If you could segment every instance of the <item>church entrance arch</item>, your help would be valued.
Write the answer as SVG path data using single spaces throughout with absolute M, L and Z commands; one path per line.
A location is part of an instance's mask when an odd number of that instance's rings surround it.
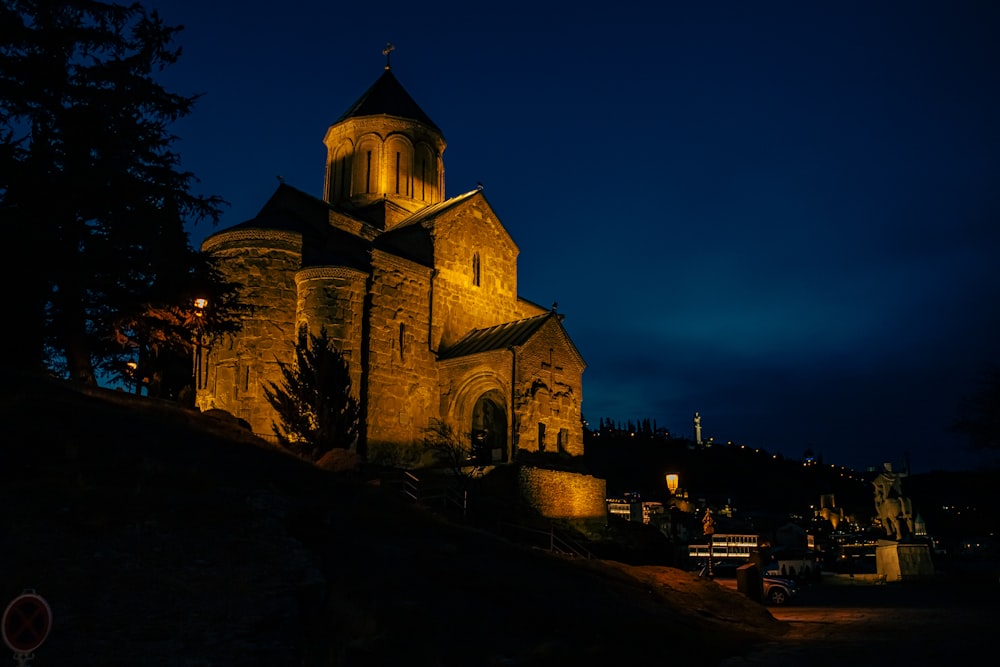
M 472 455 L 477 463 L 486 465 L 499 463 L 508 461 L 507 440 L 507 417 L 502 394 L 497 390 L 491 390 L 484 393 L 476 400 L 472 414 L 471 432 L 472 436 Z

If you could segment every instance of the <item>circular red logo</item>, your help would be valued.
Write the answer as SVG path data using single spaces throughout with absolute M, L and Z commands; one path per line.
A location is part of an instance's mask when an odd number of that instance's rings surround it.
M 6 645 L 15 652 L 25 654 L 30 653 L 39 647 L 47 637 L 51 628 L 51 610 L 47 602 L 41 597 L 33 593 L 26 593 L 17 597 L 9 604 L 4 612 L 0 626 Z

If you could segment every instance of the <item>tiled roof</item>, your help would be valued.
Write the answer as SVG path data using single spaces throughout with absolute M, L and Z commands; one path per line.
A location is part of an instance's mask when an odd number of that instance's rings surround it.
M 452 346 L 442 352 L 439 358 L 444 359 L 461 357 L 479 353 L 522 345 L 526 342 L 552 317 L 560 318 L 557 313 L 546 313 L 541 315 L 482 329 L 476 329 L 472 331 Z
M 406 91 L 392 73 L 390 69 L 386 69 L 382 75 L 348 110 L 334 122 L 338 123 L 353 117 L 381 115 L 388 115 L 415 120 L 441 133 L 439 129 Z
M 210 237 L 235 231 L 254 229 L 274 230 L 300 232 L 306 232 L 310 227 L 301 218 L 287 211 L 280 210 L 262 212 L 253 218 L 211 234 Z
M 209 238 L 228 233 L 254 229 L 299 232 L 303 236 L 302 255 L 302 266 L 331 265 L 349 266 L 364 270 L 369 267 L 370 243 L 358 236 L 331 226 L 328 221 L 331 205 L 325 201 L 282 182 L 275 192 L 254 218 L 212 234 Z

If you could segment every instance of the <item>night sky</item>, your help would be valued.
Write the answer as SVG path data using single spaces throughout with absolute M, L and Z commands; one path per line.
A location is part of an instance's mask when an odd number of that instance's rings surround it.
M 829 463 L 857 468 L 909 462 L 913 473 L 978 467 L 990 460 L 965 452 L 963 439 L 949 432 L 960 398 L 973 392 L 984 368 L 1000 360 L 1000 3 L 962 1 L 583 3 L 298 2 L 146 0 L 170 24 L 183 24 L 181 61 L 157 76 L 173 93 L 203 94 L 191 115 L 172 126 L 184 167 L 198 176 L 197 193 L 219 195 L 229 203 L 218 229 L 204 222 L 190 228 L 196 248 L 208 233 L 252 218 L 282 180 L 322 197 L 326 128 L 382 74 L 388 41 L 394 75 L 445 134 L 446 195 L 455 196 L 483 184 L 487 199 L 519 247 L 519 293 L 541 306 L 557 305 L 585 361 L 583 409 L 588 422 L 651 419 L 678 435 L 692 437 L 692 415 L 701 413 L 704 435 L 798 458 L 809 448 Z

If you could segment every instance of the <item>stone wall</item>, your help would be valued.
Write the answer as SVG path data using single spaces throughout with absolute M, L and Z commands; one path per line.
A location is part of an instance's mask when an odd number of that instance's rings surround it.
M 522 466 L 519 470 L 519 488 L 522 498 L 544 516 L 553 519 L 607 519 L 606 495 L 606 481 L 592 476 L 569 472 Z
M 434 344 L 436 349 L 453 344 L 470 331 L 520 319 L 521 309 L 517 296 L 517 249 L 507 233 L 491 213 L 484 199 L 474 196 L 458 211 L 443 215 L 434 224 L 434 259 L 436 272 L 433 287 Z M 475 268 L 478 255 L 479 285 L 475 284 Z
M 582 419 L 582 377 L 583 365 L 563 330 L 555 321 L 551 321 L 538 332 L 530 343 L 518 352 L 517 363 L 514 411 L 517 415 L 516 438 L 518 448 L 530 451 L 557 451 L 571 455 L 582 455 L 584 450 Z
M 425 430 L 438 415 L 436 390 L 438 384 L 436 358 L 429 348 L 430 304 L 429 297 L 431 269 L 376 250 L 373 254 L 373 274 L 370 298 L 370 326 L 367 361 L 368 368 L 367 407 L 368 443 L 370 450 L 376 450 L 384 444 L 409 445 L 422 442 Z
M 436 226 L 442 266 L 438 271 L 379 250 L 372 250 L 372 273 L 339 266 L 317 266 L 301 269 L 301 235 L 267 230 L 239 230 L 210 237 L 202 248 L 219 259 L 226 274 L 243 283 L 243 299 L 255 307 L 239 334 L 212 342 L 205 364 L 205 380 L 196 397 L 199 409 L 221 408 L 249 422 L 255 433 L 271 434 L 276 416 L 264 394 L 264 387 L 283 382 L 278 362 L 292 363 L 298 327 L 303 324 L 315 335 L 323 325 L 349 364 L 353 391 L 365 411 L 367 443 L 370 453 L 385 444 L 398 448 L 419 445 L 433 419 L 445 419 L 463 438 L 468 436 L 477 400 L 488 393 L 507 415 L 503 442 L 504 460 L 519 449 L 582 455 L 582 361 L 563 330 L 554 319 L 513 355 L 508 349 L 439 364 L 434 335 L 447 327 L 431 325 L 449 319 L 455 335 L 513 320 L 538 306 L 516 298 L 516 248 L 480 198 L 473 211 Z M 482 286 L 471 285 L 472 259 L 462 244 L 471 244 L 482 253 Z
M 365 299 L 368 275 L 364 272 L 344 267 L 312 267 L 298 272 L 295 277 L 298 292 L 297 315 L 297 325 L 305 324 L 312 335 L 318 335 L 321 328 L 325 327 L 329 339 L 344 357 L 348 364 L 352 385 L 352 393 L 356 399 L 360 399 L 360 389 L 362 385 L 362 360 L 361 348 Z
M 264 396 L 263 387 L 280 379 L 279 361 L 287 363 L 292 361 L 295 336 L 297 291 L 294 277 L 301 265 L 301 235 L 292 232 L 248 229 L 219 234 L 206 240 L 201 250 L 211 253 L 220 260 L 220 267 L 228 279 L 242 283 L 241 298 L 245 303 L 254 304 L 255 310 L 245 319 L 240 334 L 211 341 L 205 355 L 204 380 L 197 390 L 196 405 L 201 410 L 222 409 L 249 422 L 254 433 L 271 434 L 274 413 Z
M 881 575 L 885 576 L 887 581 L 909 580 L 930 577 L 935 572 L 928 545 L 916 543 L 899 543 L 887 541 L 882 541 L 876 548 L 876 560 L 877 572 Z

